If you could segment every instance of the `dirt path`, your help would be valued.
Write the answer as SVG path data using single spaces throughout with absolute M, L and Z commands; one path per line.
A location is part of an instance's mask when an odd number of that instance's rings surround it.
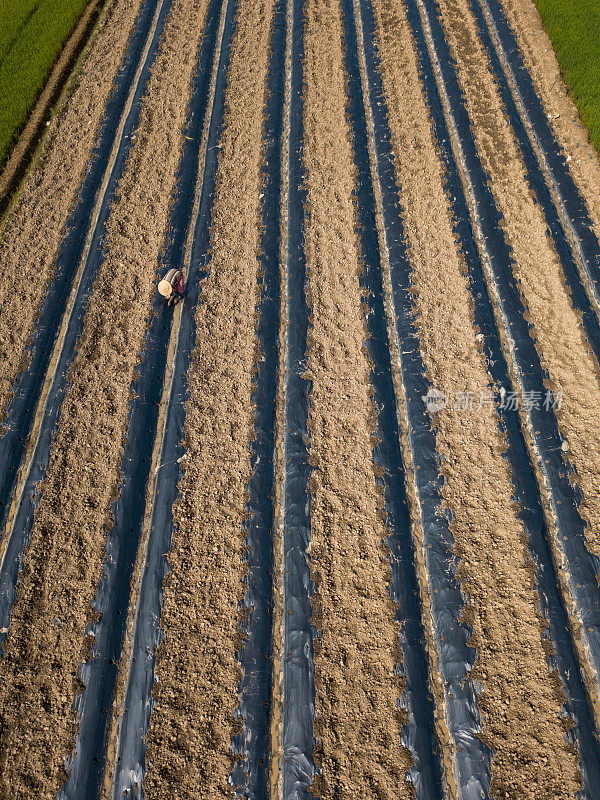
M 258 257 L 261 173 L 261 134 L 272 3 L 243 0 L 239 6 L 228 80 L 227 103 L 211 232 L 211 252 L 197 313 L 197 347 L 189 378 L 190 398 L 187 405 L 185 430 L 186 468 L 175 509 L 175 525 L 161 623 L 166 635 L 158 656 L 154 694 L 156 702 L 148 735 L 147 772 L 143 789 L 147 798 L 162 798 L 176 793 L 178 798 L 196 798 L 199 785 L 207 797 L 229 797 L 228 777 L 234 764 L 231 749 L 239 674 L 236 652 L 240 642 L 240 602 L 243 595 L 245 488 L 250 474 L 249 449 L 253 418 L 251 403 L 252 379 L 256 354 L 255 318 L 258 295 Z
M 22 187 L 14 206 L 5 214 L 0 229 L 0 413 L 4 412 L 18 373 L 25 363 L 27 345 L 31 336 L 47 284 L 53 274 L 56 256 L 65 232 L 68 216 L 74 204 L 90 160 L 105 107 L 142 1 L 126 2 L 116 1 L 105 9 L 103 19 L 85 54 L 75 87 L 60 114 L 52 120 L 40 153 Z
M 373 409 L 370 397 L 369 366 L 364 348 L 366 333 L 359 280 L 361 265 L 355 228 L 353 151 L 345 111 L 347 102 L 339 4 L 333 0 L 308 0 L 305 39 L 305 158 L 308 192 L 306 239 L 309 296 L 312 307 L 312 325 L 308 358 L 308 375 L 313 382 L 310 413 L 312 480 L 311 487 L 312 573 L 318 589 L 313 601 L 318 636 L 315 663 L 317 763 L 323 771 L 314 783 L 318 796 L 326 798 L 413 797 L 405 776 L 412 763 L 411 754 L 402 747 L 400 733 L 403 718 L 397 707 L 402 685 L 394 672 L 399 656 L 393 606 L 389 594 L 390 567 L 383 516 L 383 497 L 376 487 L 373 460 Z
M 53 448 L 48 474 L 43 487 L 0 667 L 2 686 L 0 697 L 2 789 L 6 797 L 53 797 L 64 780 L 63 760 L 70 754 L 74 733 L 72 705 L 77 687 L 77 671 L 88 646 L 83 636 L 105 552 L 106 527 L 119 482 L 119 461 L 127 425 L 130 388 L 143 344 L 147 321 L 155 295 L 155 278 L 182 141 L 181 129 L 185 120 L 190 81 L 206 6 L 197 7 L 191 0 L 176 0 L 145 98 L 138 134 L 109 223 L 105 248 L 106 254 L 90 304 Z
M 579 785 L 576 758 L 565 745 L 563 725 L 560 718 L 562 701 L 555 676 L 548 673 L 539 606 L 522 529 L 511 499 L 513 490 L 508 465 L 502 457 L 504 446 L 494 414 L 484 408 L 479 412 L 454 410 L 451 406 L 435 415 L 438 448 L 443 460 L 445 502 L 452 516 L 451 528 L 461 566 L 461 582 L 468 600 L 468 616 L 473 629 L 472 643 L 478 654 L 474 678 L 484 685 L 478 702 L 483 713 L 484 738 L 492 748 L 492 791 L 500 797 L 571 797 Z M 418 74 L 401 2 L 376 2 L 384 79 L 391 115 L 390 119 L 414 273 L 415 296 L 423 350 L 433 386 L 442 389 L 452 398 L 456 392 L 471 390 L 478 399 L 480 391 L 489 391 L 489 378 L 479 345 L 463 263 L 455 244 L 450 210 L 444 193 L 442 167 L 436 155 L 423 98 L 418 91 Z

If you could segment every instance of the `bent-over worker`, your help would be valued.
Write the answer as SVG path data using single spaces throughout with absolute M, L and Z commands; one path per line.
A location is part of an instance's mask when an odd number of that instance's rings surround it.
M 176 269 L 170 269 L 164 276 L 158 285 L 158 292 L 168 301 L 168 305 L 176 304 L 182 299 L 184 291 L 184 280 L 183 271 Z

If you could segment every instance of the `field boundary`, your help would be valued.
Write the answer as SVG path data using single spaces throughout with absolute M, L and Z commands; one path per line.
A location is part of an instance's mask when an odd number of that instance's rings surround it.
M 599 361 L 598 347 L 600 332 L 600 263 L 597 254 L 600 249 L 586 203 L 572 177 L 563 150 L 552 131 L 515 37 L 501 4 L 482 0 L 473 0 L 471 7 L 500 88 L 504 105 L 527 167 L 528 179 L 543 209 L 576 306 L 581 311 L 583 323 L 590 346 Z M 539 172 L 541 183 L 534 185 L 534 171 Z M 557 241 L 556 223 L 562 233 L 563 242 Z M 548 206 L 553 206 L 555 222 L 552 218 L 552 209 Z M 547 199 L 540 192 L 546 191 Z
M 560 70 L 560 74 L 587 134 L 590 144 L 600 156 L 600 100 L 596 98 L 592 88 L 597 82 L 597 77 L 593 73 L 593 60 L 589 51 L 590 44 L 585 35 L 586 28 L 592 28 L 595 21 L 598 25 L 598 13 L 593 9 L 587 11 L 587 15 L 580 20 L 570 10 L 570 4 L 557 2 L 550 0 L 533 0 L 533 5 L 539 16 L 543 28 L 550 42 Z M 579 57 L 573 56 L 571 51 L 573 43 L 567 29 L 573 29 L 578 33 L 577 50 Z M 588 56 L 587 63 L 580 57 L 583 51 L 583 57 Z
M 53 110 L 62 105 L 61 101 L 64 97 L 65 90 L 76 71 L 79 60 L 96 30 L 105 10 L 114 4 L 114 0 L 90 0 L 56 59 L 47 79 L 16 141 L 4 160 L 0 164 L 0 218 L 4 215 L 28 170 L 42 141 Z

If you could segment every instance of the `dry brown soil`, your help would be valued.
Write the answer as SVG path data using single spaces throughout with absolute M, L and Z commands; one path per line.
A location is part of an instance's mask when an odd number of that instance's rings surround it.
M 461 412 L 450 407 L 434 416 L 438 449 L 443 459 L 445 504 L 452 514 L 451 528 L 460 562 L 460 581 L 468 603 L 468 619 L 473 628 L 472 643 L 478 655 L 473 677 L 484 684 L 478 703 L 483 715 L 483 736 L 494 752 L 492 771 L 494 796 L 505 798 L 573 797 L 579 786 L 577 759 L 566 745 L 560 716 L 562 701 L 555 674 L 549 674 L 537 595 L 522 529 L 511 498 L 512 485 L 494 412 Z M 414 295 L 418 313 L 417 322 L 431 383 L 453 397 L 456 391 L 489 391 L 489 378 L 478 343 L 464 267 L 453 238 L 451 213 L 443 189 L 443 172 L 433 144 L 427 111 L 418 84 L 417 68 L 402 4 L 397 0 L 376 0 L 384 80 L 401 193 L 401 202 L 414 270 Z
M 189 378 L 190 399 L 187 403 L 185 429 L 186 467 L 175 508 L 175 523 L 161 623 L 167 634 L 158 654 L 154 695 L 156 703 L 150 722 L 144 792 L 147 799 L 230 797 L 228 777 L 233 765 L 231 743 L 240 674 L 236 654 L 240 641 L 240 602 L 243 598 L 244 554 L 243 516 L 250 470 L 249 451 L 253 422 L 251 396 L 256 350 L 255 316 L 258 298 L 261 144 L 272 0 L 242 0 L 238 8 L 226 97 L 227 105 L 211 227 L 211 253 L 196 315 L 197 343 Z
M 40 496 L 0 667 L 0 799 L 56 798 L 77 731 L 73 713 L 80 665 L 92 643 L 83 639 L 102 566 L 112 503 L 119 489 L 131 391 L 156 293 L 155 283 L 182 146 L 192 76 L 209 0 L 174 0 L 142 108 L 140 123 L 108 222 L 104 259 L 90 301 Z M 311 560 L 317 640 L 315 655 L 317 796 L 325 798 L 412 798 L 410 754 L 401 745 L 400 679 L 394 674 L 401 658 L 389 589 L 390 574 L 383 506 L 373 463 L 374 421 L 357 234 L 354 156 L 349 122 L 339 0 L 306 0 L 304 90 L 307 291 L 311 317 L 307 361 L 310 380 Z M 256 319 L 261 288 L 259 259 L 263 157 L 262 136 L 273 0 L 239 0 L 227 80 L 225 116 L 211 219 L 211 247 L 196 315 L 197 339 L 190 373 L 184 439 L 187 456 L 174 511 L 174 529 L 161 621 L 165 635 L 158 656 L 143 787 L 148 800 L 230 797 L 231 739 L 236 727 L 245 553 L 244 515 L 253 431 L 252 381 L 257 361 Z M 517 508 L 496 411 L 475 401 L 471 412 L 449 407 L 433 416 L 444 476 L 443 503 L 449 514 L 476 660 L 473 678 L 481 688 L 482 737 L 492 747 L 492 796 L 504 800 L 574 799 L 581 787 L 577 755 L 566 742 L 562 695 L 540 610 L 535 575 Z M 443 20 L 458 67 L 480 154 L 490 176 L 542 359 L 564 397 L 560 421 L 582 491 L 590 546 L 600 555 L 600 462 L 597 450 L 598 368 L 587 348 L 540 211 L 531 198 L 520 159 L 465 0 L 440 0 Z M 403 218 L 412 265 L 416 323 L 430 381 L 448 394 L 491 390 L 462 255 L 454 236 L 452 213 L 421 83 L 403 0 L 373 0 Z M 21 193 L 0 227 L 0 413 L 6 408 L 90 155 L 109 93 L 140 4 L 115 0 L 90 44 L 73 90 L 52 125 Z M 590 153 L 531 0 L 511 0 L 507 7 L 543 99 L 578 180 L 596 223 L 600 222 L 600 165 Z M 431 668 L 449 795 L 453 798 L 452 749 L 443 713 L 444 694 L 436 663 L 423 544 L 405 429 L 403 439 Z M 274 713 L 272 775 L 278 774 L 278 713 Z M 274 706 L 277 710 L 278 658 L 274 658 Z M 114 767 L 114 725 L 106 775 Z M 121 667 L 116 709 L 126 675 L 126 658 Z
M 190 82 L 206 7 L 189 0 L 176 0 L 170 13 L 163 39 L 144 100 L 139 129 L 108 225 L 104 259 L 90 304 L 53 445 L 48 474 L 43 484 L 9 630 L 0 664 L 0 796 L 8 798 L 54 798 L 65 777 L 63 762 L 72 749 L 75 730 L 72 707 L 78 684 L 77 671 L 89 644 L 83 639 L 103 561 L 110 509 L 119 485 L 119 463 L 126 433 L 131 383 L 140 357 L 149 315 L 155 296 L 155 274 L 167 224 L 170 199 L 182 144 L 181 130 L 186 118 Z
M 525 300 L 532 315 L 543 363 L 548 370 L 556 390 L 562 390 L 564 398 L 559 419 L 561 431 L 568 444 L 567 458 L 575 472 L 575 479 L 584 493 L 580 509 L 588 525 L 586 532 L 588 545 L 596 555 L 600 554 L 600 471 L 600 455 L 595 444 L 598 432 L 597 415 L 600 399 L 600 376 L 598 363 L 587 344 L 578 314 L 571 307 L 569 290 L 565 288 L 562 270 L 553 252 L 550 267 L 534 245 L 544 237 L 545 226 L 537 206 L 530 201 L 525 208 L 519 203 L 520 215 L 511 218 L 508 206 L 504 210 L 510 240 L 519 236 L 522 243 L 521 252 L 516 251 L 517 274 L 521 281 Z M 544 100 L 558 139 L 568 155 L 573 154 L 569 167 L 585 198 L 595 226 L 596 235 L 600 237 L 600 164 L 596 153 L 587 142 L 587 135 L 580 122 L 576 109 L 558 72 L 554 50 L 545 50 L 546 35 L 543 31 L 535 43 L 525 34 L 537 22 L 541 25 L 537 11 L 532 2 L 527 14 L 513 15 L 513 19 L 525 33 L 518 38 L 525 51 L 540 96 Z M 512 142 L 506 141 L 506 147 L 496 149 L 503 167 L 500 179 L 505 187 L 513 183 L 514 193 L 519 191 L 523 170 Z M 477 88 L 486 95 L 473 101 L 479 105 L 491 98 L 496 109 L 499 101 L 493 96 L 493 84 L 488 80 L 485 88 Z M 488 131 L 481 134 L 488 137 L 489 148 L 495 146 L 489 131 L 501 117 L 499 110 L 488 118 Z M 535 218 L 537 234 L 532 236 L 528 223 Z M 548 91 L 550 75 L 553 79 L 552 92 Z M 521 222 L 521 233 L 513 233 Z M 529 252 L 522 251 L 529 245 Z
M 102 6 L 102 0 L 91 0 L 64 45 L 48 77 L 45 85 L 24 127 L 4 164 L 0 177 L 0 209 L 8 207 L 11 199 L 11 194 L 17 187 L 17 183 L 34 154 L 33 150 L 45 129 L 44 122 L 52 108 L 52 104 L 60 101 L 59 95 L 66 82 L 72 80 L 71 70 L 74 70 L 76 57 L 85 47 L 87 37 L 93 34 L 93 30 Z
M 413 761 L 401 744 L 400 731 L 403 718 L 398 706 L 401 688 L 393 668 L 401 656 L 394 620 L 394 607 L 389 594 L 390 571 L 383 514 L 383 500 L 375 482 L 372 433 L 374 411 L 370 396 L 368 357 L 364 348 L 366 333 L 359 278 L 361 269 L 353 203 L 355 174 L 349 126 L 346 119 L 346 80 L 341 39 L 340 4 L 334 0 L 308 0 L 305 34 L 305 137 L 304 154 L 307 176 L 306 243 L 309 300 L 312 310 L 307 376 L 314 382 L 310 399 L 311 463 L 311 566 L 317 589 L 313 599 L 318 646 L 315 657 L 317 762 L 322 771 L 314 785 L 317 796 L 325 798 L 411 798 L 414 790 L 404 779 Z

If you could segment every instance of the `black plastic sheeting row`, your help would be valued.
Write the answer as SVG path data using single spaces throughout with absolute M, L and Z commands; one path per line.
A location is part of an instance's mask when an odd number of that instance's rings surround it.
M 247 488 L 246 520 L 244 524 L 248 571 L 244 604 L 247 613 L 243 631 L 245 638 L 239 656 L 242 673 L 237 714 L 242 723 L 242 730 L 232 738 L 232 750 L 238 758 L 230 778 L 236 797 L 252 800 L 265 800 L 269 797 L 270 727 L 273 678 L 273 619 L 274 559 L 273 542 L 275 479 L 275 433 L 279 367 L 279 341 L 281 286 L 280 266 L 283 123 L 285 92 L 286 0 L 277 0 L 272 24 L 265 117 L 263 133 L 264 155 L 261 217 L 260 262 L 262 271 L 257 333 L 259 356 L 253 389 L 254 435 L 250 451 L 251 475 Z
M 139 119 L 142 98 L 158 48 L 166 16 L 172 0 L 163 0 L 154 32 L 151 27 L 158 5 L 157 0 L 147 0 L 136 23 L 123 66 L 119 72 L 113 94 L 109 101 L 91 166 L 85 178 L 77 205 L 70 217 L 67 232 L 58 255 L 55 278 L 50 283 L 29 351 L 31 359 L 28 367 L 20 375 L 15 388 L 15 395 L 7 410 L 8 421 L 0 440 L 0 498 L 1 520 L 4 525 L 14 491 L 17 477 L 48 367 L 83 253 L 90 226 L 90 219 L 107 173 L 108 181 L 66 331 L 59 358 L 44 409 L 38 437 L 2 564 L 0 575 L 0 628 L 7 629 L 15 596 L 15 588 L 24 552 L 30 537 L 37 497 L 36 490 L 45 476 L 49 461 L 50 447 L 67 387 L 67 374 L 75 356 L 95 278 L 104 256 L 103 244 L 108 216 Z M 109 159 L 127 101 L 134 88 L 134 99 L 124 125 L 123 136 L 112 169 Z M 134 81 L 147 40 L 151 33 L 151 44 L 136 87 Z M 0 634 L 1 642 L 6 634 Z
M 385 98 L 375 46 L 376 36 L 373 9 L 369 0 L 359 2 L 364 35 L 365 59 L 369 88 L 369 100 L 373 121 L 377 176 L 381 189 L 383 223 L 388 251 L 394 330 L 401 374 L 403 399 L 408 425 L 408 436 L 424 541 L 424 555 L 429 584 L 430 605 L 438 667 L 443 686 L 446 724 L 455 746 L 454 780 L 457 784 L 460 796 L 466 800 L 478 800 L 489 796 L 491 775 L 491 752 L 479 737 L 481 724 L 477 703 L 477 690 L 469 676 L 476 659 L 476 651 L 468 644 L 471 632 L 461 618 L 464 602 L 457 574 L 458 562 L 453 553 L 454 543 L 441 494 L 443 483 L 435 435 L 423 398 L 431 387 L 427 378 L 416 327 L 414 302 L 411 290 L 412 269 L 407 252 L 405 234 L 399 214 L 400 194 L 396 181 L 393 150 Z M 432 758 L 431 774 L 437 782 L 437 766 Z M 421 711 L 427 720 L 427 697 Z
M 288 23 L 291 27 L 291 77 L 288 116 L 289 125 L 286 210 L 288 221 L 285 264 L 285 328 L 283 426 L 283 477 L 281 495 L 283 564 L 282 573 L 283 595 L 282 605 L 283 625 L 281 664 L 282 673 L 281 720 L 282 727 L 281 786 L 284 800 L 306 800 L 312 796 L 308 788 L 314 776 L 314 737 L 313 728 L 315 709 L 313 642 L 317 632 L 311 622 L 314 584 L 310 577 L 309 552 L 311 531 L 310 522 L 310 467 L 309 460 L 310 434 L 308 428 L 308 400 L 313 383 L 305 377 L 309 311 L 306 294 L 306 263 L 304 247 L 304 210 L 306 199 L 303 169 L 303 93 L 304 33 L 304 0 L 289 0 Z
M 172 222 L 175 233 L 171 251 L 174 265 L 181 263 L 184 238 L 193 204 L 191 188 L 197 176 L 199 138 L 201 134 L 197 126 L 209 124 L 205 157 L 197 218 L 191 221 L 193 232 L 185 298 L 181 307 L 181 316 L 159 461 L 156 473 L 149 535 L 133 629 L 132 653 L 122 717 L 119 725 L 117 755 L 112 793 L 114 800 L 141 797 L 147 732 L 152 706 L 152 691 L 157 648 L 161 640 L 160 620 L 163 582 L 168 570 L 168 554 L 171 544 L 173 525 L 172 509 L 177 497 L 182 461 L 185 455 L 183 436 L 186 402 L 188 398 L 188 377 L 196 336 L 195 318 L 210 247 L 210 223 L 214 198 L 220 137 L 224 118 L 226 80 L 238 0 L 211 0 L 208 25 L 202 47 L 199 70 L 195 77 L 191 105 L 193 117 L 192 141 L 186 149 L 180 172 L 182 183 Z M 218 61 L 211 116 L 206 120 L 209 87 L 216 57 Z M 217 36 L 223 12 L 225 14 L 222 39 Z
M 85 688 L 76 705 L 79 730 L 66 784 L 59 794 L 60 800 L 91 800 L 98 797 L 105 768 L 106 733 L 123 646 L 131 592 L 131 582 L 143 529 L 146 496 L 157 429 L 159 406 L 163 392 L 169 342 L 172 328 L 173 312 L 159 297 L 151 317 L 138 378 L 132 386 L 133 396 L 129 417 L 128 434 L 122 464 L 122 483 L 119 497 L 113 507 L 113 525 L 108 535 L 106 556 L 102 576 L 93 605 L 98 621 L 90 624 L 86 632 L 94 637 L 94 644 L 89 658 L 79 672 Z M 176 196 L 171 215 L 167 245 L 160 272 L 169 267 L 183 268 L 184 253 L 199 166 L 199 157 L 210 83 L 212 65 L 219 23 L 219 3 L 215 0 L 209 6 L 204 36 L 199 53 L 185 129 L 186 140 L 176 179 Z
M 429 800 L 442 797 L 442 768 L 435 728 L 434 703 L 428 682 L 429 668 L 411 529 L 411 520 L 405 488 L 404 464 L 402 460 L 388 330 L 382 265 L 377 232 L 376 204 L 371 177 L 368 144 L 368 123 L 362 90 L 353 0 L 342 0 L 343 37 L 349 96 L 349 115 L 352 128 L 357 176 L 357 207 L 362 260 L 364 265 L 362 280 L 367 306 L 366 322 L 368 337 L 365 343 L 371 359 L 371 381 L 374 403 L 377 410 L 377 443 L 373 454 L 375 462 L 382 468 L 378 482 L 384 490 L 386 520 L 392 577 L 390 591 L 396 606 L 396 619 L 400 624 L 400 642 L 403 663 L 398 666 L 406 681 L 401 705 L 409 714 L 402 731 L 402 741 L 415 759 L 409 774 L 418 800 Z
M 439 148 L 446 165 L 447 193 L 453 200 L 455 228 L 461 243 L 468 269 L 476 322 L 484 338 L 484 348 L 492 381 L 510 391 L 509 371 L 499 338 L 490 295 L 493 289 L 498 292 L 508 334 L 514 341 L 513 357 L 519 369 L 523 390 L 543 392 L 546 375 L 542 370 L 513 273 L 511 256 L 500 225 L 500 218 L 479 160 L 453 65 L 434 1 L 424 0 L 451 113 L 464 155 L 464 166 L 473 190 L 480 224 L 493 272 L 493 287 L 488 285 L 477 250 L 465 195 L 460 181 L 434 73 L 425 42 L 423 28 L 415 0 L 406 0 L 409 20 L 415 38 L 425 88 Z M 597 798 L 599 791 L 599 754 L 593 718 L 571 638 L 570 626 L 554 569 L 549 538 L 534 471 L 527 452 L 518 413 L 507 409 L 500 409 L 500 424 L 507 437 L 507 459 L 510 465 L 517 499 L 535 567 L 542 612 L 549 623 L 549 630 L 556 652 L 556 663 L 567 699 L 566 709 L 575 724 L 571 736 L 578 749 L 586 797 Z M 543 467 L 562 537 L 561 547 L 570 554 L 570 563 L 578 566 L 578 580 L 588 580 L 586 596 L 583 592 L 580 601 L 586 602 L 593 622 L 597 612 L 597 586 L 591 582 L 595 570 L 585 550 L 583 526 L 561 454 L 561 442 L 554 413 L 533 409 L 532 429 L 544 461 Z
M 554 186 L 558 189 L 562 207 L 562 215 L 556 206 L 537 158 L 527 131 L 527 126 L 520 113 L 495 46 L 495 36 L 491 34 L 479 2 L 472 0 L 471 7 L 480 32 L 482 42 L 489 56 L 495 79 L 511 125 L 522 153 L 529 185 L 544 213 L 548 229 L 561 263 L 574 307 L 581 313 L 581 319 L 589 344 L 600 363 L 600 329 L 594 307 L 588 296 L 577 265 L 577 256 L 581 259 L 593 287 L 594 283 L 592 276 L 596 276 L 596 283 L 600 282 L 600 249 L 582 198 L 570 178 L 566 161 L 554 139 L 548 140 L 548 123 L 536 95 L 534 107 L 526 110 L 539 148 L 543 148 L 544 158 L 553 175 L 560 169 L 561 182 L 554 180 Z M 568 224 L 579 241 L 579 253 L 573 254 L 565 228 Z M 566 213 L 569 223 L 563 222 L 562 217 Z M 510 51 L 516 60 L 520 54 Z M 530 75 L 526 74 L 529 79 L 528 86 L 532 87 Z M 573 213 L 577 214 L 573 220 L 569 215 Z M 523 101 L 523 92 L 519 92 Z

